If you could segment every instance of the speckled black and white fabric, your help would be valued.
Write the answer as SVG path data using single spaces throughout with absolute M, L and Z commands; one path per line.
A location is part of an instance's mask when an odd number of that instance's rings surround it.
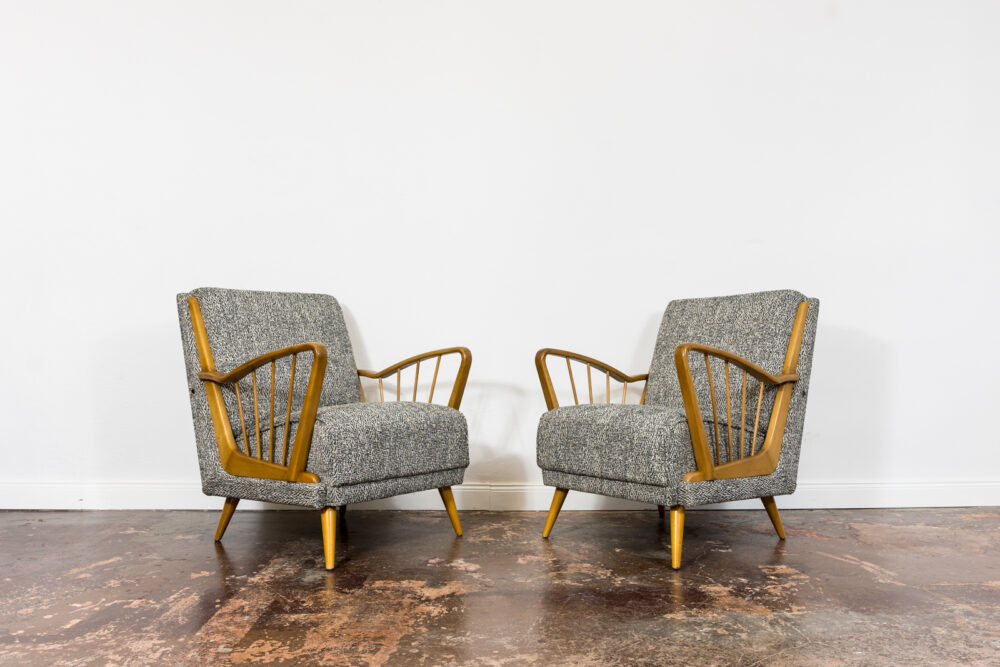
M 406 403 L 362 404 L 353 351 L 340 307 L 334 298 L 326 295 L 264 292 L 203 288 L 176 296 L 202 484 L 205 494 L 315 507 L 362 502 L 405 493 L 460 484 L 469 459 L 466 419 L 458 411 L 442 406 Z M 200 370 L 187 301 L 191 295 L 199 299 L 216 367 L 224 373 L 267 351 L 305 342 L 320 342 L 327 348 L 328 362 L 306 470 L 320 475 L 320 484 L 284 482 L 229 475 L 222 469 L 203 382 L 196 377 Z M 292 397 L 294 406 L 290 441 L 294 441 L 299 412 L 312 358 L 308 353 L 299 361 Z M 289 367 L 277 367 L 276 406 L 287 401 Z M 238 439 L 242 429 L 233 391 L 225 394 L 231 425 Z M 251 406 L 245 404 L 244 411 L 249 431 L 254 431 Z M 279 443 L 283 432 L 283 417 L 275 420 Z M 269 430 L 261 431 L 262 442 L 270 442 Z M 270 424 L 265 404 L 261 424 Z
M 560 408 L 545 413 L 540 420 L 537 439 L 538 464 L 548 485 L 656 504 L 688 506 L 793 493 L 795 489 L 819 303 L 791 290 L 670 302 L 663 317 L 651 366 L 646 405 L 585 405 Z M 800 377 L 793 392 L 778 466 L 773 474 L 749 478 L 690 483 L 682 481 L 684 474 L 697 470 L 674 361 L 674 351 L 680 343 L 692 342 L 714 346 L 745 357 L 773 373 L 780 373 L 797 305 L 806 299 L 810 304 L 798 367 Z M 710 423 L 711 411 L 706 380 L 698 385 L 703 421 Z M 719 416 L 722 424 L 734 423 L 734 441 L 740 442 L 739 417 Z M 745 443 L 748 448 L 753 426 L 747 416 Z M 773 392 L 765 401 L 762 415 L 769 415 Z M 757 439 L 758 447 L 765 435 L 763 425 Z M 691 370 L 697 372 L 694 358 Z M 726 444 L 727 434 L 719 438 Z

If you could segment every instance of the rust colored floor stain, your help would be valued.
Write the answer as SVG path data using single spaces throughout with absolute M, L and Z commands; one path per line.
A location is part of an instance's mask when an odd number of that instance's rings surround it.
M 604 665 L 737 664 L 745 665 L 1000 664 L 1000 508 L 783 511 L 788 541 L 778 541 L 763 511 L 689 512 L 682 571 L 671 571 L 665 525 L 655 512 L 563 512 L 549 541 L 540 537 L 544 513 L 462 512 L 465 537 L 456 539 L 444 512 L 348 512 L 349 537 L 338 541 L 336 570 L 323 570 L 318 512 L 237 512 L 222 545 L 212 543 L 217 514 L 205 512 L 0 512 L 0 537 L 4 566 L 0 578 L 0 665 L 218 665 L 272 663 L 334 665 Z

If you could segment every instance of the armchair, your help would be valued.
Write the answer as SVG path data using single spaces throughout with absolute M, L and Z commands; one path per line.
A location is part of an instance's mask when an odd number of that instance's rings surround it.
M 649 374 L 629 375 L 595 359 L 567 351 L 547 348 L 536 353 L 536 366 L 548 410 L 539 421 L 536 456 L 546 484 L 556 488 L 542 535 L 548 539 L 569 489 L 656 504 L 662 518 L 670 507 L 671 566 L 680 568 L 685 507 L 759 497 L 780 539 L 786 539 L 774 497 L 794 492 L 819 303 L 791 290 L 670 302 L 663 316 Z M 548 366 L 551 357 L 565 359 L 573 404 L 561 408 Z M 582 403 L 575 381 L 586 374 L 589 401 Z M 637 405 L 628 403 L 630 384 L 644 386 Z M 593 389 L 597 371 L 597 401 Z
M 334 569 L 337 522 L 347 505 L 437 487 L 456 535 L 463 534 L 451 488 L 461 482 L 469 462 L 467 424 L 459 408 L 471 365 L 471 353 L 464 347 L 446 348 L 411 357 L 377 372 L 357 369 L 340 306 L 332 296 L 202 288 L 176 296 L 203 491 L 226 499 L 215 536 L 216 542 L 222 538 L 241 498 L 320 508 L 326 569 Z M 443 358 L 458 363 L 447 406 L 432 404 Z M 435 365 L 426 401 L 419 401 L 421 364 Z M 378 382 L 378 402 L 367 400 L 361 378 Z M 414 368 L 412 393 L 402 388 Z

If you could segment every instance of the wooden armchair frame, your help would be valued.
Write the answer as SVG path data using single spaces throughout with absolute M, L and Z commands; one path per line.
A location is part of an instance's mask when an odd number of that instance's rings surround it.
M 197 298 L 190 296 L 187 300 L 201 371 L 197 374 L 204 384 L 222 467 L 230 475 L 303 483 L 320 483 L 319 475 L 305 470 L 325 375 L 328 357 L 325 346 L 317 342 L 306 342 L 271 351 L 258 356 L 225 373 L 216 370 L 204 320 Z M 396 376 L 396 401 L 402 400 L 400 381 L 404 370 L 415 366 L 414 388 L 411 400 L 416 401 L 421 363 L 436 359 L 428 401 L 432 404 L 442 358 L 454 354 L 460 355 L 460 363 L 447 406 L 459 410 L 470 371 L 472 359 L 470 349 L 463 347 L 449 347 L 412 356 L 379 371 L 357 370 L 362 402 L 368 402 L 360 378 L 378 380 L 380 402 L 385 402 L 383 379 Z M 275 412 L 276 362 L 289 357 L 292 361 L 284 421 L 284 434 L 280 449 L 276 445 Z M 298 355 L 310 352 L 313 357 L 294 441 L 288 451 L 292 421 L 292 399 Z M 321 516 L 326 568 L 333 569 L 337 514 L 343 522 L 345 506 L 323 508 Z M 265 457 L 265 440 L 262 436 L 257 370 L 270 367 L 269 411 L 265 413 L 270 440 Z M 231 384 L 236 397 L 244 448 L 240 448 L 226 406 L 222 388 Z M 440 487 L 439 492 L 456 535 L 463 534 L 451 487 Z M 251 375 L 254 419 L 252 430 L 248 430 L 242 397 L 238 382 Z M 239 502 L 239 498 L 229 497 L 225 502 L 215 536 L 216 542 L 222 539 Z
M 794 385 L 799 378 L 797 368 L 810 304 L 804 300 L 797 307 L 781 373 L 772 374 L 746 359 L 726 350 L 694 343 L 683 343 L 675 349 L 675 361 L 697 469 L 684 474 L 685 483 L 751 477 L 772 474 L 777 468 Z M 610 378 L 625 383 L 621 403 L 625 403 L 627 383 L 649 380 L 647 374 L 629 376 L 609 365 L 584 355 L 545 347 L 536 354 L 535 361 L 548 411 L 559 407 L 547 365 L 547 356 L 565 357 L 575 404 L 579 404 L 570 359 L 587 365 L 589 402 L 594 404 L 590 368 L 596 368 L 606 374 L 608 403 L 610 398 Z M 699 403 L 690 363 L 691 353 L 700 353 L 704 358 L 711 399 L 714 439 L 710 442 Z M 711 357 L 723 361 L 725 382 L 725 407 L 728 453 L 724 463 L 719 428 L 720 419 L 715 381 L 711 367 Z M 677 505 L 670 507 L 671 559 L 674 570 L 680 567 L 685 507 Z M 748 375 L 759 382 L 753 433 L 750 439 L 750 455 L 745 457 L 746 395 Z M 733 410 L 730 365 L 742 371 L 739 429 L 740 437 L 736 457 L 733 452 Z M 757 436 L 765 390 L 769 386 L 777 388 L 769 414 L 763 444 L 756 448 Z M 543 538 L 549 536 L 568 492 L 566 488 L 556 488 L 543 531 Z M 780 540 L 786 538 L 774 498 L 768 496 L 760 498 Z M 660 516 L 665 516 L 665 506 L 657 505 Z M 640 403 L 645 403 L 645 386 Z

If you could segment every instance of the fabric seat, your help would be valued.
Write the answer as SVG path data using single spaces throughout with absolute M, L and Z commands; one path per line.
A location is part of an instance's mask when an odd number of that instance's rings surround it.
M 317 473 L 327 483 L 335 485 L 351 485 L 467 467 L 469 463 L 467 426 L 465 417 L 458 411 L 445 406 L 421 403 L 353 403 L 320 407 L 317 413 L 313 436 L 314 445 L 310 452 L 307 469 Z

